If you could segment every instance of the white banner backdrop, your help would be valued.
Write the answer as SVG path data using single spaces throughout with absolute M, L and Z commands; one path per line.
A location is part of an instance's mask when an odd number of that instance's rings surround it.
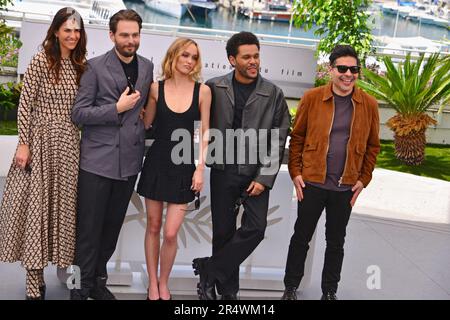
M 300 98 L 306 89 L 313 87 L 317 61 L 314 55 L 314 50 L 309 47 L 296 45 L 268 43 L 261 43 L 261 75 L 281 87 L 286 97 L 293 98 Z M 189 35 L 198 42 L 202 54 L 203 66 L 203 76 L 204 80 L 225 74 L 232 70 L 227 58 L 225 48 L 226 42 L 213 36 L 197 35 Z M 22 24 L 20 38 L 23 44 L 19 53 L 18 73 L 23 74 L 32 57 L 39 49 L 41 44 L 45 37 L 49 25 L 48 21 L 25 20 Z M 163 32 L 142 30 L 141 43 L 138 53 L 153 61 L 155 65 L 155 78 L 160 72 L 160 64 L 169 46 L 176 37 L 172 32 Z M 92 25 L 86 24 L 86 30 L 88 37 L 88 59 L 105 53 L 113 47 L 107 26 L 101 25 Z
M 241 264 L 241 288 L 246 289 L 283 290 L 283 279 L 289 244 L 297 216 L 295 202 L 293 202 L 293 186 L 286 165 L 282 165 L 278 176 L 273 188 L 270 193 L 267 221 L 268 221 L 264 239 L 247 259 Z M 171 278 L 194 278 L 191 266 L 193 258 L 209 256 L 212 254 L 212 225 L 209 180 L 210 171 L 208 167 L 204 173 L 205 183 L 201 194 L 201 204 L 199 210 L 188 211 L 178 234 L 178 250 Z M 132 197 L 116 249 L 114 254 L 110 261 L 115 263 L 110 270 L 110 277 L 111 283 L 121 283 L 120 278 L 113 272 L 122 269 L 124 265 L 138 261 L 142 266 L 143 275 L 146 280 L 145 267 L 144 242 L 146 223 L 145 203 L 144 198 L 135 193 Z M 306 288 L 310 284 L 312 266 L 315 248 L 315 237 L 311 242 L 308 257 L 305 266 L 305 274 L 300 288 Z M 239 227 L 243 208 L 241 207 L 237 222 Z M 188 283 L 183 283 L 184 289 L 189 290 L 196 286 L 189 287 Z M 189 209 L 194 209 L 194 203 L 189 203 Z
M 277 289 L 282 289 L 282 281 L 290 238 L 292 234 L 296 215 L 292 207 L 293 186 L 285 165 L 283 165 L 270 196 L 268 225 L 265 238 L 255 251 L 242 265 L 251 276 L 251 280 L 260 284 L 249 286 L 253 288 L 265 288 L 263 279 L 274 277 L 278 280 Z M 313 49 L 279 44 L 261 44 L 261 74 L 281 87 L 287 97 L 298 98 L 302 96 L 304 91 L 313 86 L 316 64 Z M 205 173 L 205 185 L 201 198 L 201 207 L 198 211 L 188 212 L 179 234 L 178 242 L 179 248 L 175 263 L 174 270 L 179 266 L 190 266 L 193 258 L 211 255 L 211 221 L 209 187 L 209 169 Z M 135 193 L 130 204 L 117 248 L 111 261 L 122 262 L 138 262 L 145 265 L 144 248 L 144 240 L 146 221 L 144 200 Z M 199 43 L 203 62 L 203 79 L 207 79 L 225 74 L 232 70 L 226 56 L 225 41 L 199 35 L 192 37 Z M 23 75 L 33 55 L 37 52 L 49 26 L 49 22 L 39 21 L 23 21 L 20 38 L 24 45 L 20 50 L 18 72 Z M 160 64 L 167 49 L 175 38 L 174 34 L 143 30 L 139 53 L 155 63 L 155 78 L 160 73 Z M 100 55 L 113 48 L 106 26 L 96 25 L 86 25 L 88 37 L 88 59 Z M 305 277 L 302 286 L 308 284 L 313 257 L 313 248 L 307 262 Z M 252 270 L 262 269 L 263 276 L 256 276 Z M 269 289 L 276 289 L 272 284 Z M 314 247 L 314 240 L 310 246 Z
M 292 208 L 293 185 L 287 170 L 287 166 L 283 165 L 280 173 L 270 194 L 268 217 L 268 224 L 265 238 L 251 256 L 243 264 L 255 267 L 280 268 L 284 269 L 289 242 L 293 232 L 293 226 L 297 217 Z M 212 231 L 210 193 L 209 184 L 209 169 L 205 169 L 205 183 L 201 194 L 201 204 L 199 210 L 186 212 L 185 219 L 179 232 L 178 243 L 179 249 L 176 260 L 181 264 L 190 265 L 193 258 L 211 255 L 212 245 Z M 144 198 L 134 194 L 127 213 L 119 244 L 116 251 L 115 257 L 125 261 L 143 261 L 143 248 L 146 223 L 145 203 Z M 195 203 L 191 202 L 188 208 L 193 209 Z M 241 206 L 241 214 L 243 209 Z

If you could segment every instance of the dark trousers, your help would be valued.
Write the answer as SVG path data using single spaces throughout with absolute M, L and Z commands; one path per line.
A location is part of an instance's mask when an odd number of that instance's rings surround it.
M 322 274 L 322 281 L 321 286 L 324 293 L 331 291 L 336 292 L 340 278 L 344 254 L 344 245 L 347 225 L 349 220 L 352 208 L 350 202 L 353 195 L 353 191 L 330 191 L 307 184 L 303 191 L 304 197 L 302 201 L 298 203 L 298 217 L 295 224 L 294 233 L 290 242 L 285 272 L 284 283 L 286 287 L 298 287 L 304 274 L 304 266 L 310 242 L 316 228 L 317 223 L 324 208 L 326 209 L 326 244 L 325 259 Z
M 101 176 L 79 169 L 78 192 L 77 223 L 75 257 L 74 264 L 80 267 L 81 273 L 81 285 L 82 289 L 88 289 L 94 286 L 96 278 L 102 278 L 107 277 L 107 271 L 106 266 L 108 262 L 115 250 L 119 235 L 133 190 L 137 176 L 128 177 L 128 181 L 115 180 Z
M 254 250 L 263 239 L 267 223 L 267 217 L 269 194 L 268 188 L 258 196 L 250 197 L 243 203 L 244 210 L 239 230 L 236 226 L 237 220 L 237 216 L 234 209 L 235 202 L 251 183 L 252 178 L 247 176 L 238 175 L 236 168 L 232 166 L 224 171 L 213 169 L 211 171 L 210 183 L 211 189 L 211 206 L 213 229 L 213 253 L 210 262 L 208 274 L 217 280 L 216 284 L 219 294 L 230 294 L 237 293 L 239 289 L 239 266 Z

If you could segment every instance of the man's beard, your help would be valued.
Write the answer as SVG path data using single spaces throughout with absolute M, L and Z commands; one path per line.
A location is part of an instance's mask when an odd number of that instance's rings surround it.
M 253 80 L 258 78 L 259 72 L 258 67 L 257 69 L 258 71 L 255 76 L 250 75 L 247 69 L 248 68 L 243 67 L 243 68 L 238 67 L 237 69 L 236 67 L 237 73 L 238 71 L 240 75 L 245 78 Z
M 131 52 L 127 51 L 123 49 L 124 48 L 116 44 L 115 47 L 116 49 L 122 56 L 127 57 L 131 57 L 135 55 L 139 47 L 139 44 L 134 46 L 136 48 Z

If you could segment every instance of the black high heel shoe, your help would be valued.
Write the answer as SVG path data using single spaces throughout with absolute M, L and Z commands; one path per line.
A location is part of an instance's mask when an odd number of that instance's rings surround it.
M 148 295 L 147 296 L 146 301 L 156 301 L 163 300 L 161 298 L 153 300 L 154 299 L 150 299 Z

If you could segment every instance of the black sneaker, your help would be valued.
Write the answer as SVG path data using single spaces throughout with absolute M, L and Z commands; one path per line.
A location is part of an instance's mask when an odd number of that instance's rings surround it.
M 322 295 L 321 300 L 338 300 L 338 299 L 335 292 L 331 291 L 329 292 L 327 292 Z

